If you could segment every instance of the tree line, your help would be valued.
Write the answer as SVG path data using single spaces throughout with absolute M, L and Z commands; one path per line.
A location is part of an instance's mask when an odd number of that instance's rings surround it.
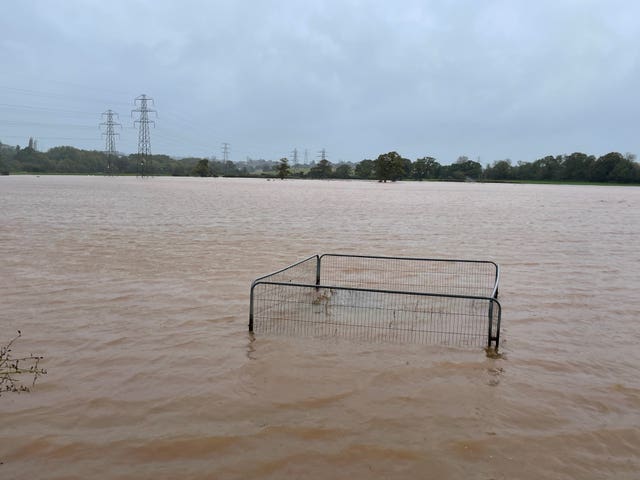
M 432 156 L 425 156 L 411 161 L 394 151 L 382 154 L 374 159 L 365 159 L 359 162 L 343 162 L 335 164 L 326 159 L 308 164 L 290 164 L 287 158 L 274 161 L 260 159 L 237 162 L 193 157 L 177 159 L 164 155 L 152 155 L 146 159 L 147 173 L 154 175 L 193 176 L 232 176 L 331 179 L 358 179 L 377 180 L 382 182 L 404 180 L 481 181 L 543 181 L 640 183 L 640 166 L 636 161 L 636 155 L 611 152 L 599 157 L 578 152 L 567 155 L 547 156 L 531 162 L 519 161 L 515 163 L 508 159 L 495 161 L 485 167 L 463 155 L 450 165 L 443 165 Z M 119 175 L 136 174 L 140 159 L 137 154 L 108 156 L 105 152 L 79 149 L 69 146 L 54 147 L 44 152 L 37 151 L 32 141 L 24 148 L 10 146 L 0 143 L 0 173 L 114 174 Z M 111 165 L 111 171 L 107 171 L 107 165 Z

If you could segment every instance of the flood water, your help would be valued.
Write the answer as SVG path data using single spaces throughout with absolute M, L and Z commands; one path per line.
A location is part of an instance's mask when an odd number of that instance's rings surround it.
M 304 478 L 637 479 L 640 465 L 640 187 L 627 187 L 356 182 L 236 179 L 56 177 L 12 176 L 0 178 L 0 341 L 5 344 L 19 328 L 23 334 L 14 347 L 13 355 L 42 354 L 47 372 L 29 393 L 2 393 L 0 403 L 0 479 Z M 255 278 L 313 254 L 328 252 L 495 260 L 501 267 L 502 338 L 500 359 L 488 359 L 481 349 L 273 335 L 251 337 L 247 331 L 250 282 Z

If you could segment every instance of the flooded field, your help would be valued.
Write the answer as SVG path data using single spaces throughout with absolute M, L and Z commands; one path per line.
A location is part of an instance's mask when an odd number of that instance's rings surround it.
M 623 187 L 321 181 L 272 181 L 245 179 L 49 177 L 15 176 L 0 178 L 0 341 L 5 344 L 19 328 L 23 336 L 15 345 L 14 354 L 41 354 L 47 373 L 29 394 L 2 393 L 0 400 L 0 478 L 7 479 L 305 478 L 636 479 L 640 470 L 640 203 L 640 187 Z M 489 259 L 501 264 L 500 301 L 503 307 L 501 349 L 505 358 L 489 359 L 481 349 L 274 335 L 249 335 L 247 331 L 250 281 L 310 255 L 323 252 Z

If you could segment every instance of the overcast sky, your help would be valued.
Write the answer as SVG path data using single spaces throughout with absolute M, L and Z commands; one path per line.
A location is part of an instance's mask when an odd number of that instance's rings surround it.
M 153 98 L 158 115 L 151 136 L 151 152 L 182 156 L 221 157 L 221 142 L 231 144 L 230 159 L 262 158 L 279 159 L 297 148 L 301 159 L 317 160 L 318 151 L 324 147 L 331 162 L 363 160 L 393 150 L 410 159 L 430 155 L 446 165 L 462 154 L 485 164 L 502 158 L 530 161 L 545 155 L 579 151 L 599 155 L 612 151 L 640 153 L 640 1 L 575 0 L 497 1 L 362 1 L 262 0 L 244 1 L 22 0 L 4 2 L 0 19 L 0 142 L 24 146 L 33 135 L 41 151 L 60 144 L 102 150 L 106 147 L 98 126 L 107 108 L 118 112 L 122 129 L 116 147 L 127 154 L 137 152 L 137 134 L 131 119 L 134 98 L 143 93 Z

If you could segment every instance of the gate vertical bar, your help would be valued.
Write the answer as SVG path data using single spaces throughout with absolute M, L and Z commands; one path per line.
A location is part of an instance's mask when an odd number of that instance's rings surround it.
M 254 286 L 256 285 L 252 285 L 250 293 L 250 306 L 249 327 L 249 332 L 253 332 L 254 320 Z
M 498 303 L 498 313 L 496 329 L 495 343 L 495 347 L 496 353 L 498 350 L 500 337 L 501 317 L 501 307 Z
M 493 333 L 492 329 L 493 323 L 493 302 L 489 300 L 488 319 L 488 331 L 487 348 L 491 348 L 491 345 Z M 497 347 L 496 345 L 496 349 L 497 351 Z
M 320 285 L 321 275 L 321 257 L 318 255 L 316 255 L 317 262 L 316 265 L 316 286 L 318 286 Z

